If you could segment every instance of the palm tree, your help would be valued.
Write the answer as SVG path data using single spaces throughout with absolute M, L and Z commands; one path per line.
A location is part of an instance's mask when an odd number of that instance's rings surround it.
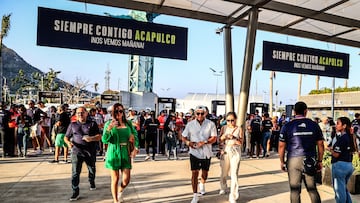
M 316 79 L 315 83 L 316 81 L 316 90 L 319 90 L 319 86 L 320 76 L 318 75 L 317 74 L 315 79 Z
M 97 83 L 94 83 L 94 87 L 93 85 L 94 88 L 94 91 L 97 92 L 98 91 L 99 83 L 95 82 Z
M 5 38 L 7 36 L 10 29 L 10 20 L 11 14 L 7 14 L 9 15 L 5 15 L 2 17 L 2 21 L 0 35 L 0 102 L 2 101 L 2 97 L 3 79 L 3 74 L 2 57 L 2 44 L 3 38 Z
M 275 79 L 275 71 L 270 71 L 270 78 L 269 95 L 269 114 L 272 118 L 273 112 L 273 79 Z M 259 62 L 255 65 L 255 70 L 257 70 L 262 66 L 262 62 L 261 61 Z

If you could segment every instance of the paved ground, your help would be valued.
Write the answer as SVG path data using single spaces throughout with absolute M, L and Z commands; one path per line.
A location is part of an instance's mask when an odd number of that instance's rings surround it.
M 48 153 L 40 156 L 33 156 L 26 159 L 14 158 L 8 158 L 0 159 L 0 198 L 2 203 L 25 202 L 67 202 L 71 194 L 71 184 L 70 180 L 71 172 L 71 164 L 48 164 L 48 161 L 53 159 L 52 154 Z M 181 154 L 181 159 L 176 161 L 166 159 L 162 156 L 158 156 L 156 161 L 143 161 L 145 156 L 143 152 L 136 157 L 133 167 L 131 183 L 124 192 L 124 196 L 125 202 L 135 203 L 139 202 L 154 203 L 161 203 L 165 202 L 180 203 L 190 202 L 192 197 L 192 192 L 190 182 L 189 158 L 187 154 Z M 255 203 L 259 202 L 276 203 L 284 203 L 289 202 L 289 190 L 286 173 L 282 173 L 279 169 L 279 162 L 276 154 L 272 154 L 269 159 L 245 159 L 241 161 L 239 180 L 240 186 L 240 198 L 238 202 L 243 203 L 248 202 Z M 109 171 L 104 168 L 104 163 L 102 157 L 98 157 L 96 182 L 97 190 L 93 191 L 89 191 L 89 184 L 87 181 L 87 170 L 84 164 L 80 184 L 80 198 L 77 202 L 112 202 Z M 227 195 L 218 195 L 219 189 L 219 161 L 213 157 L 206 188 L 207 194 L 199 198 L 200 202 L 221 203 L 227 202 Z M 319 189 L 322 201 L 326 203 L 334 203 L 334 194 L 332 188 L 328 186 L 320 185 Z M 303 188 L 302 197 L 302 202 L 310 202 L 307 192 Z M 353 195 L 352 197 L 354 202 L 360 202 L 360 195 Z

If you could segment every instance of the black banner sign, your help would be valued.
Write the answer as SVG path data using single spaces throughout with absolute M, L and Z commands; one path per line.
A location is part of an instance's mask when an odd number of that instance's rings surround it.
M 119 103 L 120 99 L 120 96 L 118 95 L 106 95 L 102 94 L 101 96 L 101 100 L 114 101 L 118 101 Z
M 40 98 L 44 97 L 45 98 L 60 98 L 62 97 L 62 93 L 60 92 L 43 91 L 42 91 L 38 93 Z
M 66 48 L 106 52 L 128 54 L 187 60 L 187 44 L 188 30 L 187 28 L 136 21 L 137 20 L 115 18 L 104 16 L 100 16 L 74 12 L 38 7 L 37 45 L 45 46 Z
M 262 69 L 265 70 L 277 71 L 286 72 L 325 76 L 341 78 L 348 78 L 349 74 L 349 54 L 342 53 L 323 50 L 303 47 L 285 44 L 276 43 L 272 42 L 264 41 L 263 44 L 263 52 Z

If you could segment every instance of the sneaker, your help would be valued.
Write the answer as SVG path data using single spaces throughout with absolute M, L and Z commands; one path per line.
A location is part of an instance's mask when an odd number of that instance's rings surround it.
M 269 157 L 270 155 L 270 153 L 268 153 L 267 152 L 266 157 Z
M 145 158 L 145 162 L 146 161 L 150 159 L 150 156 L 146 156 Z
M 219 195 L 225 195 L 226 194 L 225 190 L 220 190 L 219 193 Z
M 64 164 L 68 163 L 67 162 L 67 160 L 62 160 L 60 161 L 59 162 L 59 163 Z
M 36 155 L 41 155 L 42 154 L 42 150 L 40 149 L 36 151 Z
M 191 202 L 192 203 L 198 203 L 199 199 L 198 195 L 196 194 L 195 193 Z
M 59 163 L 59 161 L 57 160 L 53 160 L 48 162 L 48 163 L 52 164 Z
M 95 183 L 92 183 L 90 186 L 90 191 L 92 191 L 96 190 L 96 186 Z
M 124 202 L 123 196 L 123 192 L 119 192 L 118 195 L 118 202 L 120 203 Z
M 71 201 L 75 201 L 78 200 L 79 196 L 79 191 L 77 191 L 73 192 L 73 193 L 69 200 Z
M 229 199 L 229 203 L 236 203 L 237 201 L 233 199 Z
M 206 191 L 205 193 L 205 184 L 204 184 L 200 182 L 199 185 L 200 193 L 201 195 L 205 195 Z

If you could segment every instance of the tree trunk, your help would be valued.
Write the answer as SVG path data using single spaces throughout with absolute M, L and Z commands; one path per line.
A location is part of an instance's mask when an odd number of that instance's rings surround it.
M 302 81 L 302 74 L 299 74 L 298 87 L 298 95 L 297 100 L 299 101 L 301 95 Z
M 319 83 L 320 77 L 318 74 L 316 77 L 316 90 L 319 90 Z

